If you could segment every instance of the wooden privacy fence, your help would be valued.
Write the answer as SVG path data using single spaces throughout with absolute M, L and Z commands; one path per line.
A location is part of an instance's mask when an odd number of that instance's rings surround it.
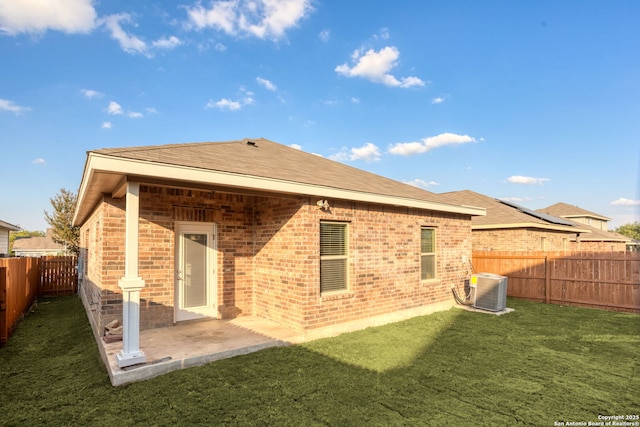
M 475 272 L 485 272 L 508 276 L 508 296 L 553 304 L 586 306 L 611 310 L 640 313 L 640 253 L 634 252 L 583 253 L 565 252 L 515 252 L 493 251 L 473 251 L 473 267 Z
M 0 345 L 6 343 L 14 327 L 39 296 L 64 295 L 77 293 L 77 273 L 76 269 L 77 261 L 76 257 L 43 257 L 41 258 L 0 258 Z

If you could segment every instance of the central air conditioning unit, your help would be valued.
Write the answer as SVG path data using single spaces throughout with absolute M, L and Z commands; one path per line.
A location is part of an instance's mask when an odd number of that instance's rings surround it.
M 473 308 L 491 311 L 501 311 L 506 308 L 507 288 L 507 277 L 489 273 L 479 273 L 471 275 L 470 286 L 470 297 Z

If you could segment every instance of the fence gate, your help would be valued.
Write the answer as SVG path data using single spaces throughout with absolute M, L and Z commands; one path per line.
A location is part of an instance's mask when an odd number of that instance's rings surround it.
M 68 256 L 48 256 L 42 258 L 40 277 L 40 284 L 39 295 L 54 296 L 69 295 L 77 293 L 78 280 L 77 263 L 77 258 Z

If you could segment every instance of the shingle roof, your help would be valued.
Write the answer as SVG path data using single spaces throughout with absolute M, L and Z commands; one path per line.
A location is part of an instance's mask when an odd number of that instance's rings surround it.
M 51 232 L 49 229 L 46 236 L 40 236 L 25 238 L 15 239 L 13 246 L 13 251 L 23 251 L 46 250 L 58 250 L 63 251 L 65 247 L 53 241 Z
M 574 223 L 578 227 L 583 228 L 589 230 L 589 233 L 580 233 L 580 241 L 596 241 L 619 242 L 632 242 L 631 238 L 618 233 L 599 229 L 579 222 L 568 219 L 568 221 Z
M 300 195 L 325 199 L 339 199 L 469 215 L 484 215 L 484 209 L 453 204 L 442 199 L 440 195 L 309 153 L 260 138 L 223 142 L 207 142 L 105 149 L 89 151 L 78 193 L 74 224 L 81 225 L 105 193 L 119 198 L 125 195 L 127 181 L 172 187 L 233 192 L 273 196 Z
M 309 153 L 261 138 L 221 142 L 210 142 L 175 144 L 94 150 L 92 153 L 156 163 L 262 177 L 281 180 L 385 195 L 400 196 L 433 202 L 444 203 L 437 194 Z
M 476 206 L 486 208 L 487 213 L 486 216 L 472 217 L 472 226 L 474 229 L 489 228 L 497 228 L 532 227 L 548 229 L 563 230 L 575 233 L 585 228 L 578 224 L 576 226 L 568 225 L 569 221 L 551 216 L 547 217 L 536 215 L 531 211 L 511 203 L 504 203 L 497 199 L 469 190 L 463 190 L 454 192 L 442 193 L 441 197 L 451 203 Z
M 572 217 L 590 217 L 607 221 L 611 219 L 604 216 L 570 204 L 560 202 L 553 205 L 549 206 L 545 208 L 537 209 L 538 212 L 541 212 L 556 216 L 569 218 Z

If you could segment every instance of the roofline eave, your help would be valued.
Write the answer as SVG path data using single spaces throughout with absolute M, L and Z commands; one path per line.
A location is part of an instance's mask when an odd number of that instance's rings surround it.
M 595 214 L 566 214 L 564 215 L 557 215 L 568 219 L 579 218 L 589 218 L 606 221 L 610 221 L 612 219 L 607 217 Z
M 520 223 L 510 223 L 486 224 L 472 225 L 472 230 L 506 229 L 525 228 L 533 228 L 545 230 L 558 231 L 564 231 L 572 233 L 591 233 L 591 231 L 587 229 L 578 228 L 571 226 L 548 224 L 548 225 L 531 222 L 524 222 Z
M 238 188 L 248 190 L 258 190 L 276 193 L 295 194 L 319 197 L 326 199 L 337 199 L 348 200 L 414 208 L 474 216 L 486 216 L 486 209 L 471 206 L 453 205 L 410 198 L 357 191 L 250 175 L 203 169 L 177 165 L 158 163 L 140 160 L 119 158 L 93 152 L 89 152 L 78 195 L 78 200 L 73 222 L 77 226 L 86 219 L 88 213 L 81 213 L 88 209 L 80 209 L 86 201 L 92 176 L 97 172 L 121 174 L 124 176 L 133 175 L 150 178 L 211 184 L 233 188 Z

